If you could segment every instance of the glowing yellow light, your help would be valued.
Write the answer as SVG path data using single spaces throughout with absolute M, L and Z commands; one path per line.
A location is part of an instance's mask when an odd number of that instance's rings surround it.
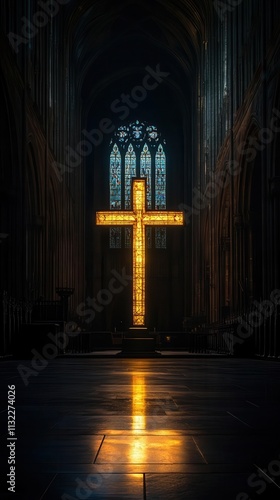
M 145 226 L 162 226 L 173 225 L 171 226 L 183 225 L 183 212 L 157 211 L 146 211 L 146 179 L 143 178 L 139 179 L 133 179 L 132 191 L 133 199 L 133 211 L 96 212 L 96 221 L 97 225 L 126 226 L 133 226 L 133 326 L 145 326 Z
M 187 451 L 183 445 L 183 441 L 184 437 L 180 436 L 180 432 L 168 429 L 158 429 L 161 419 L 154 415 L 148 407 L 151 396 L 146 388 L 145 374 L 136 371 L 132 373 L 132 431 L 129 452 L 129 460 L 131 464 L 162 463 L 166 463 L 170 464 L 175 455 L 179 463 L 184 463 Z M 159 410 L 162 403 L 153 397 L 153 404 L 157 404 Z M 154 436 L 164 436 L 164 439 L 158 439 Z M 150 413 L 150 419 L 146 418 Z
M 145 379 L 143 376 L 135 374 L 133 377 L 133 384 L 132 407 L 133 430 L 137 432 L 137 431 L 142 430 L 146 428 L 146 408 L 145 393 L 146 395 Z
M 130 450 L 130 463 L 145 463 L 146 459 L 146 447 L 147 449 L 146 436 L 141 435 L 146 428 L 146 393 L 145 376 L 136 372 L 133 374 L 132 389 L 132 429 L 134 432 L 134 437 L 131 443 Z

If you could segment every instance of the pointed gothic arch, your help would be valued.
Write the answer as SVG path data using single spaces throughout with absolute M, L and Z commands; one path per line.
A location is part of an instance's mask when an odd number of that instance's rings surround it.
M 26 199 L 25 203 L 26 219 L 25 247 L 26 257 L 25 269 L 26 289 L 26 296 L 31 299 L 36 299 L 41 295 L 41 291 L 43 275 L 41 266 L 42 258 L 42 204 L 42 200 L 38 167 L 39 162 L 36 157 L 35 148 L 30 140 L 27 147 L 27 164 L 25 184 L 26 184 Z
M 126 125 L 122 125 L 115 131 L 110 143 L 110 210 L 117 210 L 123 208 L 129 210 L 131 207 L 131 188 L 132 178 L 137 176 L 146 178 L 147 200 L 147 209 L 161 210 L 166 208 L 166 159 L 165 146 L 166 142 L 162 137 L 157 127 L 137 120 Z M 125 248 L 131 248 L 131 228 L 110 228 L 110 249 L 122 248 L 123 233 L 124 235 Z M 150 249 L 152 245 L 153 234 L 155 248 L 162 249 L 166 249 L 166 228 L 146 228 L 147 245 Z

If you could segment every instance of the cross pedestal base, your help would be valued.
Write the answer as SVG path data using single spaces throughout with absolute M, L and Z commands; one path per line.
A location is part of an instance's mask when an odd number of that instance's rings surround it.
M 122 346 L 122 352 L 118 355 L 126 357 L 155 357 L 162 355 L 154 349 L 156 349 L 156 341 L 155 336 L 149 333 L 147 327 L 131 327 L 125 335 L 123 339 Z
M 143 326 L 136 327 L 138 326 L 134 326 L 129 328 L 128 333 L 125 334 L 125 337 L 128 338 L 132 338 L 147 337 L 151 337 L 153 336 L 149 334 L 148 328 L 147 328 Z

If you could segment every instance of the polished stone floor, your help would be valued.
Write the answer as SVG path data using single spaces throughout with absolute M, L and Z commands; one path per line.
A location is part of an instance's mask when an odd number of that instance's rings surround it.
M 228 359 L 119 359 L 106 359 L 55 359 L 46 365 L 37 359 L 37 365 L 31 366 L 31 361 L 4 361 L 0 363 L 1 381 L 0 432 L 1 446 L 1 499 L 16 498 L 23 500 L 76 500 L 95 499 L 104 500 L 178 500 L 182 499 L 199 500 L 223 499 L 228 500 L 272 499 L 280 498 L 280 362 Z M 7 462 L 8 458 L 7 437 L 7 389 L 11 384 L 15 384 L 16 434 L 16 494 L 7 492 Z

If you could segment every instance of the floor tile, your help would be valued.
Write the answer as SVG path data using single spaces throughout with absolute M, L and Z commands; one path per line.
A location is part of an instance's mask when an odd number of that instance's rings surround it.
M 64 497 L 65 500 L 95 498 L 101 500 L 143 500 L 144 496 L 143 489 L 143 474 L 118 474 L 108 473 L 104 474 L 92 473 L 88 474 L 58 474 L 53 482 L 43 496 L 41 500 L 58 500 Z
M 199 452 L 194 443 L 192 438 L 184 436 L 165 435 L 160 437 L 151 435 L 143 435 L 125 436 L 106 436 L 97 459 L 97 463 L 128 463 L 132 464 L 169 463 L 204 463 L 203 457 Z
M 266 483 L 263 487 L 263 492 L 261 495 L 256 492 L 261 491 L 259 486 L 256 488 L 250 488 L 247 483 L 249 477 L 244 474 L 189 474 L 185 475 L 179 474 L 148 474 L 145 476 L 146 488 L 146 500 L 157 500 L 161 498 L 165 500 L 215 500 L 219 499 L 234 500 L 247 500 L 259 498 L 261 500 L 275 500 L 279 499 L 279 490 L 276 486 Z
M 1 472 L 7 472 L 7 384 L 16 384 L 16 435 L 18 439 L 16 449 L 16 500 L 61 500 L 66 493 L 77 500 L 76 489 L 91 480 L 91 489 L 83 492 L 88 498 L 109 499 L 154 499 L 175 500 L 186 498 L 196 500 L 218 498 L 237 500 L 236 496 L 243 490 L 246 500 L 256 498 L 274 500 L 273 496 L 278 490 L 279 477 L 275 474 L 275 483 L 268 484 L 262 494 L 258 495 L 257 487 L 247 484 L 250 476 L 269 469 L 276 459 L 280 461 L 280 364 L 266 361 L 229 359 L 89 359 L 55 359 L 29 380 L 27 387 L 18 373 L 18 361 L 0 362 L 0 418 Z M 0 498 L 6 500 L 7 490 L 0 491 Z

